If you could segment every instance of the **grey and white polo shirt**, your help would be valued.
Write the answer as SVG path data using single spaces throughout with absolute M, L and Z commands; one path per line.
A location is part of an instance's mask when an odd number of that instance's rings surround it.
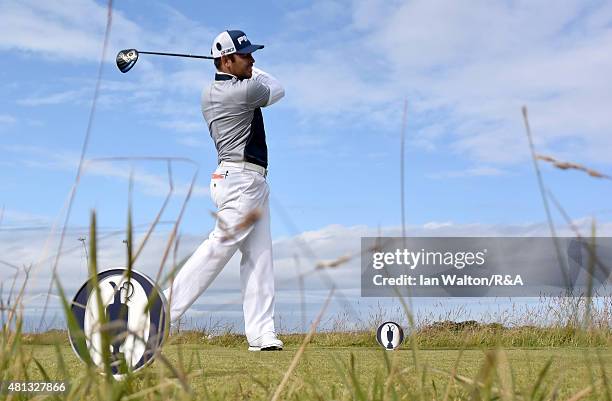
M 205 89 L 202 95 L 202 111 L 218 153 L 218 161 L 250 162 L 267 168 L 268 164 L 267 149 L 263 119 L 261 108 L 273 104 L 284 96 L 284 90 L 278 81 L 266 73 L 254 67 L 252 78 L 241 80 L 232 75 L 217 72 L 211 85 Z

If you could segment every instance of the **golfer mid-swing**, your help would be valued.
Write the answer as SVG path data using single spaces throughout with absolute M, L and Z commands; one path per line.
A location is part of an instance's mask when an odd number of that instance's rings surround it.
M 276 337 L 274 323 L 274 282 L 269 207 L 269 189 L 266 179 L 268 162 L 266 140 L 261 108 L 273 104 L 284 96 L 284 89 L 277 80 L 264 72 L 253 67 L 254 59 L 251 53 L 265 46 L 251 44 L 242 31 L 232 30 L 220 33 L 213 42 L 211 51 L 217 69 L 214 82 L 204 90 L 202 97 L 202 111 L 218 153 L 218 167 L 212 175 L 210 186 L 211 197 L 218 209 L 217 220 L 214 230 L 185 263 L 175 278 L 172 287 L 163 292 L 170 301 L 171 320 L 175 322 L 209 286 L 237 250 L 241 251 L 240 273 L 246 336 L 251 351 L 268 350 L 281 350 L 284 344 Z

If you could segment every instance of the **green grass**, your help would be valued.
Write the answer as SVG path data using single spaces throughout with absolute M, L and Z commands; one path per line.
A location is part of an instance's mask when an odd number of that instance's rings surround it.
M 413 337 L 420 349 L 451 349 L 493 347 L 511 348 L 516 347 L 612 347 L 612 329 L 601 328 L 588 331 L 579 327 L 567 326 L 551 326 L 547 327 L 523 326 L 508 328 L 500 324 L 483 324 L 475 322 L 442 322 L 418 328 Z M 375 331 L 371 330 L 349 332 L 320 332 L 314 335 L 310 343 L 314 346 L 331 347 L 376 347 Z M 169 344 L 178 344 L 211 345 L 233 347 L 246 346 L 246 336 L 232 333 L 210 336 L 208 332 L 197 330 L 187 330 L 169 337 Z M 24 334 L 22 341 L 26 344 L 46 345 L 59 344 L 69 345 L 68 336 L 66 330 L 50 330 L 39 334 Z M 297 346 L 303 342 L 305 334 L 284 334 L 283 339 L 285 344 Z
M 283 394 L 283 399 L 359 399 L 360 392 L 367 399 L 373 399 L 376 385 L 382 386 L 389 376 L 386 356 L 396 373 L 387 390 L 391 395 L 394 390 L 400 399 L 420 399 L 419 394 L 429 400 L 442 398 L 454 366 L 458 362 L 456 373 L 463 377 L 475 379 L 483 367 L 491 377 L 493 387 L 498 386 L 504 369 L 511 371 L 512 382 L 517 396 L 525 395 L 528 400 L 538 376 L 548 361 L 553 361 L 537 394 L 549 396 L 556 387 L 559 399 L 566 399 L 586 387 L 593 377 L 601 377 L 601 366 L 608 372 L 612 372 L 612 351 L 609 347 L 596 350 L 592 349 L 572 348 L 515 349 L 500 351 L 497 368 L 486 367 L 483 362 L 496 353 L 482 350 L 466 350 L 462 354 L 457 350 L 420 350 L 418 356 L 419 370 L 415 368 L 412 351 L 405 349 L 389 352 L 377 347 L 334 347 L 312 346 L 305 353 Z M 208 396 L 214 399 L 269 399 L 283 376 L 296 350 L 296 346 L 290 346 L 283 352 L 249 353 L 244 346 L 186 345 L 166 345 L 163 353 L 173 365 L 182 367 L 191 374 L 188 380 L 196 400 Z M 136 376 L 131 382 L 131 392 L 135 393 L 151 386 L 150 376 L 159 377 L 154 383 L 178 383 L 178 380 L 168 380 L 173 374 L 158 361 L 145 369 L 147 374 Z M 56 348 L 50 345 L 23 345 L 23 353 L 37 359 L 47 372 L 58 372 Z M 76 358 L 70 347 L 64 345 L 60 349 L 68 369 L 68 377 L 78 378 L 86 366 Z M 470 399 L 472 385 L 455 382 L 450 388 L 450 399 Z M 31 380 L 43 378 L 35 364 L 29 364 L 28 371 Z M 166 395 L 180 396 L 183 392 L 178 385 L 169 384 Z M 583 399 L 604 399 L 601 391 Z M 351 369 L 351 354 L 354 360 Z M 59 379 L 67 378 L 54 375 Z

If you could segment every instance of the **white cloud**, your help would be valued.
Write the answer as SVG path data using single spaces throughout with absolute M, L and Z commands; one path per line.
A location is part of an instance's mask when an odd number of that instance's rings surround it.
M 39 53 L 52 60 L 66 60 L 70 62 L 76 62 L 85 60 L 92 61 L 99 59 L 101 52 L 101 45 L 106 23 L 106 7 L 91 0 L 86 1 L 62 0 L 52 2 L 40 2 L 31 0 L 17 2 L 3 1 L 0 5 L 0 49 Z M 121 12 L 113 12 L 113 30 L 120 34 L 124 38 L 139 38 L 142 32 L 139 27 L 122 16 Z
M 36 226 L 43 225 L 48 225 L 50 222 L 49 216 L 45 216 L 22 211 L 6 209 L 0 207 L 0 228 L 6 228 L 7 226 L 22 225 Z
M 612 55 L 607 49 L 612 48 L 612 6 L 606 3 L 588 4 L 578 1 L 565 2 L 552 8 L 545 2 L 492 3 L 480 0 L 469 5 L 428 0 L 380 2 L 363 0 L 346 4 L 347 13 L 352 13 L 352 25 L 337 24 L 331 36 L 328 28 L 301 43 L 298 55 L 291 52 L 295 42 L 287 39 L 287 47 L 280 49 L 279 54 L 295 55 L 279 66 L 280 74 L 288 89 L 288 102 L 304 114 L 326 118 L 339 116 L 340 125 L 356 117 L 361 122 L 389 128 L 388 123 L 399 124 L 402 99 L 407 96 L 409 103 L 409 131 L 412 143 L 429 150 L 445 148 L 479 162 L 494 163 L 515 163 L 528 157 L 520 106 L 527 105 L 530 110 L 532 128 L 541 151 L 553 149 L 563 154 L 573 151 L 583 153 L 590 159 L 605 163 L 610 162 L 612 120 L 609 115 L 612 97 L 604 84 L 612 67 Z M 320 2 L 315 2 L 311 7 L 314 14 Z
M 313 2 L 306 7 L 289 11 L 285 14 L 284 18 L 287 24 L 294 26 L 295 29 L 302 30 L 312 30 L 310 31 L 325 29 L 330 23 L 334 23 L 346 13 L 346 5 L 341 1 L 329 0 L 327 1 L 319 1 Z M 310 21 L 310 24 L 304 24 L 304 21 Z
M 429 222 L 423 225 L 423 228 L 427 230 L 434 230 L 446 227 L 449 228 L 453 226 L 453 223 L 449 221 L 445 222 Z
M 179 143 L 188 147 L 197 148 L 205 148 L 208 144 L 201 139 L 202 138 L 190 136 L 185 136 L 187 137 L 182 137 L 178 139 L 178 143 Z
M 11 115 L 7 114 L 0 114 L 0 133 L 2 133 L 6 129 L 15 125 L 18 119 Z M 0 164 L 6 164 L 7 162 L 3 160 Z
M 14 117 L 10 115 L 6 114 L 0 114 L 0 126 L 7 125 L 11 125 L 17 122 L 17 119 Z
M 119 161 L 104 161 L 90 160 L 84 167 L 84 173 L 105 177 L 112 177 L 120 179 L 128 183 L 131 178 L 137 185 L 142 185 L 144 193 L 154 196 L 164 196 L 168 194 L 170 190 L 170 177 L 161 175 L 148 173 L 145 169 L 138 167 L 126 168 L 126 163 Z M 176 178 L 172 178 L 174 185 L 173 195 L 178 196 L 186 196 L 189 190 L 189 184 L 182 182 L 177 182 Z M 209 189 L 196 184 L 193 188 L 192 196 L 197 197 L 205 197 L 209 196 Z M 153 160 L 145 161 L 131 161 L 127 160 L 127 164 L 159 163 Z
M 176 121 L 160 122 L 159 126 L 183 133 L 204 132 L 206 129 L 206 124 L 202 121 L 180 120 L 174 120 Z
M 274 241 L 275 278 L 278 295 L 277 303 L 282 304 L 276 311 L 280 314 L 295 314 L 295 306 L 300 303 L 298 274 L 304 275 L 305 295 L 309 305 L 320 305 L 334 283 L 349 303 L 343 305 L 354 310 L 350 313 L 363 313 L 369 304 L 366 299 L 359 299 L 360 277 L 360 249 L 362 237 L 385 236 L 398 236 L 401 232 L 401 227 L 376 227 L 331 225 L 315 230 L 301 233 L 290 238 L 280 238 Z M 29 313 L 40 313 L 48 286 L 50 278 L 50 273 L 58 238 L 41 231 L 9 231 L 0 229 L 0 254 L 13 265 L 26 266 L 36 262 L 27 291 Z M 239 288 L 239 269 L 240 257 L 238 253 L 228 264 L 207 292 L 199 298 L 189 312 L 189 316 L 212 317 L 227 319 L 228 310 L 236 311 L 238 321 L 241 298 Z M 549 236 L 549 231 L 546 223 L 506 225 L 460 224 L 449 222 L 430 222 L 420 226 L 407 226 L 409 236 L 419 237 L 502 236 Z M 78 239 L 89 235 L 87 228 L 68 230 L 58 272 L 67 294 L 71 297 L 87 278 L 87 266 L 84 249 Z M 102 230 L 98 234 L 98 265 L 101 270 L 125 265 L 124 230 Z M 168 233 L 156 232 L 151 238 L 136 264 L 136 269 L 155 279 L 160 267 L 160 262 L 168 240 Z M 181 235 L 177 261 L 189 255 L 207 235 Z M 320 270 L 314 269 L 318 261 L 333 260 L 349 255 L 346 262 L 335 268 Z M 598 236 L 608 236 L 612 234 L 612 222 L 598 223 Z M 583 218 L 573 221 L 585 234 L 590 231 L 590 218 Z M 14 275 L 14 269 L 0 269 L 0 277 L 5 280 Z M 572 235 L 572 231 L 565 227 L 559 227 L 559 236 Z M 135 235 L 135 244 L 142 240 L 144 233 L 141 229 Z M 51 298 L 51 307 L 58 311 L 57 299 Z M 164 278 L 172 262 L 170 258 L 162 274 Z M 51 250 L 44 254 L 41 249 Z
M 68 103 L 78 103 L 82 101 L 86 92 L 91 92 L 84 88 L 85 89 L 63 91 L 55 93 L 36 96 L 31 96 L 16 100 L 17 104 L 26 106 L 54 105 Z
M 362 237 L 401 237 L 402 227 L 387 227 L 379 228 L 363 226 L 346 227 L 339 225 L 330 225 L 317 230 L 304 232 L 291 238 L 277 239 L 274 243 L 275 271 L 279 277 L 289 283 L 296 272 L 296 255 L 299 260 L 300 270 L 304 272 L 312 269 L 322 260 L 336 260 L 344 256 L 349 257 L 347 262 L 334 269 L 325 270 L 330 278 L 341 288 L 358 288 L 360 284 L 360 249 Z M 496 225 L 475 223 L 471 224 L 459 224 L 448 221 L 444 222 L 432 221 L 419 226 L 409 225 L 405 228 L 407 235 L 414 237 L 549 237 L 550 233 L 547 223 L 538 223 L 503 225 Z M 572 221 L 583 235 L 587 236 L 590 231 L 591 218 L 581 218 Z M 597 226 L 598 236 L 604 237 L 612 233 L 612 222 L 599 222 Z M 556 234 L 560 236 L 573 236 L 574 232 L 566 226 L 559 226 Z M 323 284 L 320 280 L 313 283 L 318 289 Z
M 141 191 L 145 194 L 158 197 L 167 195 L 170 189 L 170 183 L 168 175 L 155 174 L 148 171 L 144 166 L 166 166 L 166 160 L 141 160 L 137 158 L 130 160 L 98 160 L 92 157 L 85 161 L 83 168 L 83 177 L 94 176 L 99 177 L 114 178 L 124 182 L 132 180 L 135 184 L 135 189 Z M 78 166 L 79 156 L 73 152 L 57 151 L 30 146 L 2 146 L 1 148 L 9 152 L 20 155 L 19 163 L 30 168 L 39 168 L 75 172 Z M 173 177 L 174 190 L 173 195 L 182 197 L 186 196 L 189 190 L 190 184 L 185 181 L 188 177 L 178 180 L 177 177 Z M 209 189 L 196 183 L 191 194 L 195 197 L 209 197 Z M 175 166 L 180 162 L 174 161 Z
M 66 62 L 98 61 L 101 54 L 103 39 L 107 18 L 107 9 L 106 2 L 97 2 L 93 0 L 59 0 L 51 3 L 32 0 L 25 0 L 17 2 L 4 1 L 0 2 L 0 50 L 18 50 L 25 53 L 34 53 L 43 55 L 50 60 Z M 182 49 L 186 51 L 200 52 L 208 48 L 208 43 L 202 43 L 201 37 L 212 37 L 212 31 L 189 19 L 170 7 L 156 4 L 150 6 L 163 9 L 167 24 L 161 27 L 157 25 L 149 27 L 144 26 L 133 21 L 121 9 L 121 5 L 114 4 L 112 15 L 111 35 L 106 60 L 114 65 L 116 54 L 114 50 L 129 47 L 140 49 L 169 50 Z

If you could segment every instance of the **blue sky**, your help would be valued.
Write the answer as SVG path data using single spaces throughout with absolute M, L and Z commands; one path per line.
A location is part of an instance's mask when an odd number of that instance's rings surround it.
M 208 54 L 212 38 L 223 29 L 244 29 L 252 42 L 267 46 L 255 54 L 256 65 L 278 77 L 286 88 L 286 98 L 264 111 L 269 150 L 273 229 L 277 249 L 292 238 L 341 238 L 347 233 L 396 232 L 400 223 L 399 148 L 404 98 L 408 104 L 406 135 L 406 220 L 415 236 L 433 228 L 472 235 L 513 233 L 524 235 L 540 230 L 545 219 L 519 107 L 527 105 L 538 152 L 611 174 L 612 135 L 612 94 L 607 85 L 612 67 L 612 4 L 604 1 L 565 1 L 554 5 L 541 1 L 475 2 L 349 0 L 345 1 L 275 1 L 214 4 L 193 1 L 163 2 L 114 1 L 110 42 L 103 70 L 101 91 L 86 158 L 157 156 L 189 158 L 199 165 L 199 179 L 181 226 L 187 253 L 213 226 L 207 180 L 216 163 L 216 154 L 200 112 L 200 93 L 215 71 L 210 61 L 143 56 L 129 73 L 121 74 L 113 64 L 116 52 L 127 47 L 143 50 Z M 91 0 L 0 1 L 0 196 L 3 259 L 19 265 L 44 259 L 41 244 L 61 214 L 74 178 L 90 110 L 106 22 L 105 3 Z M 166 164 L 159 162 L 132 162 L 90 162 L 78 189 L 71 217 L 68 243 L 73 246 L 94 207 L 104 233 L 124 228 L 129 177 L 133 174 L 135 223 L 144 226 L 154 218 L 167 192 Z M 582 225 L 595 217 L 604 232 L 612 214 L 610 181 L 593 179 L 577 171 L 561 171 L 542 165 L 545 182 L 572 218 Z M 173 164 L 175 195 L 163 220 L 175 220 L 194 170 L 192 164 Z M 359 242 L 330 247 L 321 257 L 358 252 Z M 107 243 L 109 263 L 120 264 L 120 239 Z M 65 272 L 80 271 L 78 251 L 65 256 Z M 40 263 L 40 282 L 47 276 L 48 264 Z M 168 232 L 168 224 L 158 230 L 161 239 Z

